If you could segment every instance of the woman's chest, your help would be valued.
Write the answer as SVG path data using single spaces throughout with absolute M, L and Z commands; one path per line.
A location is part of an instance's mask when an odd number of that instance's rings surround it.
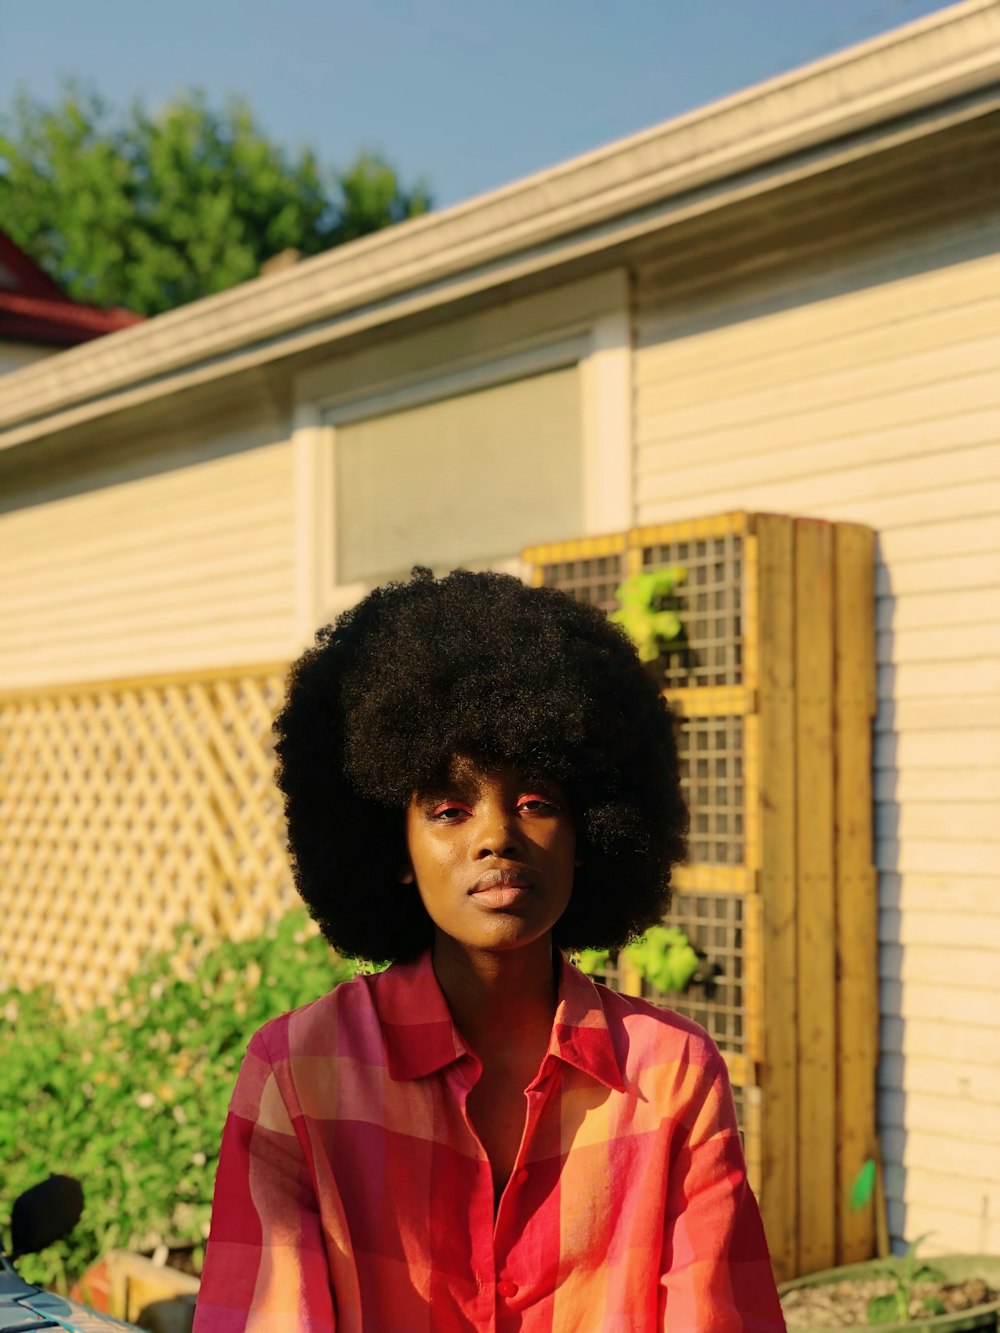
M 484 1070 L 476 1084 L 469 1092 L 466 1107 L 470 1125 L 490 1164 L 495 1197 L 498 1201 L 514 1169 L 519 1149 L 526 1138 L 527 1121 L 530 1117 L 530 1102 L 525 1093 L 525 1080 L 516 1074 L 490 1073 Z

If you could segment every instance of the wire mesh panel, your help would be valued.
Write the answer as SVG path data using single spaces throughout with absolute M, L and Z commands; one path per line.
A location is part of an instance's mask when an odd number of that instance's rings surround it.
M 682 638 L 666 655 L 665 682 L 667 689 L 703 686 L 736 685 L 742 683 L 743 535 L 729 531 L 702 538 L 650 543 L 641 547 L 641 569 L 649 571 L 676 566 L 685 572 L 673 595 L 685 630 Z
M 669 917 L 670 924 L 682 930 L 704 959 L 695 981 L 684 993 L 664 994 L 643 983 L 644 998 L 683 1013 L 706 1029 L 722 1050 L 729 1054 L 746 1053 L 748 1037 L 745 1004 L 746 966 L 744 931 L 744 895 L 728 893 L 695 894 L 680 892 L 675 894 Z
M 678 731 L 678 747 L 682 787 L 691 812 L 689 860 L 701 864 L 740 865 L 744 860 L 744 732 L 742 716 L 685 717 Z
M 624 553 L 546 563 L 541 566 L 541 586 L 559 588 L 579 601 L 597 606 L 608 614 L 618 608 L 616 593 L 624 578 Z

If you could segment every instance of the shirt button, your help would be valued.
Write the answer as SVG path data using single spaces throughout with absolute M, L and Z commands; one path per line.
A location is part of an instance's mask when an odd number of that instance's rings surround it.
M 522 1185 L 528 1180 L 528 1171 L 522 1168 L 517 1173 L 515 1178 L 517 1184 Z
M 517 1284 L 509 1280 L 505 1279 L 497 1282 L 497 1292 L 499 1296 L 506 1299 L 511 1298 L 516 1295 L 518 1288 Z

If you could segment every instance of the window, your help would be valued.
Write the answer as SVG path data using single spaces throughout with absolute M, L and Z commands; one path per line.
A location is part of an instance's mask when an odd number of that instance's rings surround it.
M 338 584 L 372 583 L 406 572 L 417 562 L 439 570 L 507 561 L 529 542 L 576 533 L 583 527 L 583 464 L 579 372 L 576 364 L 336 426 L 333 453 L 335 579 Z

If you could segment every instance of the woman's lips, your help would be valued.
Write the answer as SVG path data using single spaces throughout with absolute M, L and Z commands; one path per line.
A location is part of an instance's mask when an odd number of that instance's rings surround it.
M 516 906 L 529 896 L 532 888 L 532 878 L 527 872 L 511 870 L 493 870 L 485 873 L 476 880 L 469 893 L 479 907 L 495 909 L 502 909 Z

